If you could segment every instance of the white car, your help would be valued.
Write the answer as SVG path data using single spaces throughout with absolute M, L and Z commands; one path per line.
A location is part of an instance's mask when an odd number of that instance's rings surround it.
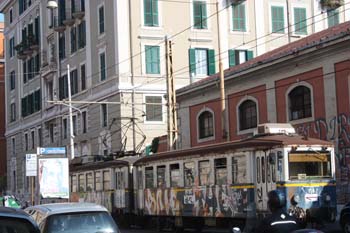
M 36 221 L 39 226 L 41 233 L 115 233 L 119 233 L 118 227 L 106 208 L 96 204 L 90 203 L 56 203 L 52 204 L 48 204 L 38 205 L 26 208 L 25 211 Z

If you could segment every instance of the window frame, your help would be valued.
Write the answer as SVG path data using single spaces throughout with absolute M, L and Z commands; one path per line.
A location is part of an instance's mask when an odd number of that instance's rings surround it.
M 142 0 L 143 18 L 143 24 L 141 24 L 145 27 L 160 27 L 160 2 L 157 0 Z M 150 10 L 152 11 L 148 12 L 148 15 L 151 15 L 152 21 L 153 22 L 145 22 L 147 21 L 146 18 L 146 1 L 150 1 L 152 3 L 148 3 L 150 4 L 152 9 Z M 154 13 L 153 8 L 153 2 L 156 2 L 157 8 L 156 13 Z M 154 19 L 155 15 L 157 18 L 156 23 Z
M 225 157 L 221 157 L 223 158 L 215 158 L 214 161 L 215 179 L 215 185 L 219 185 L 219 186 L 223 185 L 227 185 L 228 183 L 228 163 L 227 165 L 228 159 Z M 220 177 L 221 172 L 222 173 L 224 174 L 223 177 Z M 224 164 L 220 164 L 220 162 L 222 162 L 225 161 Z M 219 180 L 221 180 L 222 178 L 223 182 Z M 218 182 L 219 181 L 221 182 Z
M 241 101 L 238 106 L 238 130 L 240 131 L 244 131 L 253 129 L 257 128 L 258 122 L 258 109 L 257 102 L 251 99 L 246 99 L 242 101 Z M 254 115 L 252 111 L 248 111 L 252 114 L 248 116 L 247 111 L 248 110 L 253 110 L 251 109 L 255 109 L 255 127 L 253 123 Z M 255 105 L 246 106 L 244 105 L 250 104 L 252 103 Z M 247 108 L 243 109 L 241 108 L 245 107 Z M 243 115 L 244 112 L 245 113 L 244 116 Z M 243 112 L 242 110 L 243 110 L 245 111 Z
M 293 31 L 295 35 L 302 35 L 300 36 L 306 35 L 308 34 L 307 29 L 308 29 L 307 20 L 307 8 L 298 6 L 294 7 L 293 8 L 293 15 L 294 29 Z M 305 13 L 304 17 L 306 17 L 302 20 L 300 19 L 301 17 L 301 12 L 299 12 L 303 10 L 304 12 L 302 13 Z M 300 21 L 297 21 L 297 11 L 299 11 L 298 14 L 298 20 Z
M 150 189 L 154 188 L 154 167 L 152 166 L 148 166 L 146 167 L 145 168 L 145 189 Z
M 327 25 L 329 27 L 327 28 L 332 27 L 339 24 L 340 22 L 340 13 L 338 9 L 329 9 L 331 10 L 327 10 Z
M 271 33 L 279 34 L 283 34 L 285 33 L 286 23 L 286 19 L 285 8 L 286 8 L 284 4 L 283 5 L 277 4 L 272 4 L 274 5 L 270 5 L 270 17 Z M 276 26 L 275 24 L 281 23 L 281 19 L 274 19 L 273 16 L 273 12 L 275 8 L 275 10 L 283 8 L 282 9 L 283 17 L 283 27 L 281 28 L 275 28 Z
M 286 110 L 287 118 L 289 122 L 298 123 L 304 122 L 306 121 L 313 120 L 314 116 L 314 97 L 313 88 L 309 83 L 305 82 L 299 82 L 299 83 L 292 85 L 287 89 L 285 99 L 286 97 Z M 310 93 L 310 116 L 294 119 L 291 114 L 292 114 L 291 109 L 290 95 L 297 87 L 304 87 L 308 89 Z
M 99 77 L 100 82 L 106 81 L 107 79 L 107 61 L 106 50 L 104 49 L 100 51 L 99 54 L 98 61 L 99 59 Z M 104 69 L 102 69 L 102 64 L 101 55 L 103 55 L 104 59 Z
M 210 174 L 211 168 L 211 164 L 209 159 L 205 160 L 202 160 L 198 161 L 198 170 L 199 186 L 205 186 L 212 185 L 211 178 L 211 172 Z M 206 182 L 204 182 L 204 178 L 202 181 L 202 175 L 206 175 Z M 209 166 L 202 166 L 200 165 L 205 163 L 209 164 L 207 165 Z M 204 171 L 206 168 L 208 172 L 206 173 L 202 173 L 203 169 Z
M 145 114 L 144 119 L 144 123 L 149 124 L 164 124 L 164 109 L 163 107 L 164 103 L 164 99 L 162 95 L 156 94 L 152 95 L 150 94 L 146 94 L 148 95 L 144 95 L 144 112 Z M 147 119 L 147 111 L 148 113 L 147 107 L 151 107 L 150 106 L 151 103 L 147 103 L 147 97 L 159 97 L 161 99 L 161 103 L 159 105 L 160 107 L 161 105 L 161 120 L 151 120 Z M 154 116 L 155 111 L 154 108 L 152 111 Z M 154 103 L 157 104 L 159 103 Z M 158 105 L 154 105 L 157 106 L 158 106 Z M 157 109 L 156 110 L 157 112 Z
M 106 21 L 105 8 L 104 4 L 102 4 L 97 7 L 97 15 L 98 31 L 98 35 L 101 36 L 105 34 L 105 25 L 106 27 L 105 23 Z M 100 20 L 101 20 L 100 16 L 101 18 L 101 8 L 103 11 L 103 19 L 102 23 Z
M 181 176 L 180 163 L 174 163 L 169 165 L 169 171 L 170 183 L 170 187 L 181 187 Z M 177 176 L 176 173 L 174 176 L 173 172 L 178 172 Z
M 236 4 L 232 4 L 231 7 L 231 25 L 232 23 L 231 30 L 233 32 L 247 32 L 247 14 L 246 16 L 247 10 L 246 10 L 247 8 L 245 2 L 241 2 L 243 3 Z M 235 21 L 243 21 L 243 23 L 237 23 L 239 24 L 243 24 L 243 28 L 235 28 Z M 239 11 L 239 16 L 235 18 L 234 11 L 236 9 Z M 242 7 L 244 11 L 242 16 Z M 240 7 L 240 9 L 238 9 L 235 7 Z
M 196 120 L 197 130 L 197 140 L 198 142 L 202 142 L 211 140 L 215 139 L 215 120 L 215 114 L 213 110 L 209 108 L 205 107 L 207 108 L 204 108 L 200 111 L 197 114 Z M 200 117 L 207 112 L 210 113 L 212 117 L 211 124 L 212 122 L 212 135 L 209 135 L 202 137 L 201 132 Z
M 209 22 L 209 14 L 210 14 L 207 0 L 193 0 L 191 6 L 191 11 L 192 29 L 195 30 L 208 30 L 209 28 L 210 23 Z M 203 9 L 200 9 L 200 23 L 199 27 L 196 23 L 196 16 L 197 18 L 199 17 L 195 15 L 195 4 L 201 4 L 200 8 L 202 8 L 204 4 L 205 8 L 205 15 L 202 13 L 204 12 Z
M 100 110 L 101 127 L 106 128 L 104 127 L 108 127 L 108 105 L 106 104 L 101 104 Z M 105 110 L 104 108 L 105 106 Z

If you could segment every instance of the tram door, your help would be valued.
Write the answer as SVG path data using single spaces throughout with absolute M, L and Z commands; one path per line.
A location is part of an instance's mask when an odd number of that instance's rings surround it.
M 268 210 L 267 203 L 268 200 L 267 195 L 268 192 L 276 188 L 276 180 L 275 178 L 273 179 L 275 176 L 275 168 L 274 161 L 269 154 L 263 151 L 257 151 L 256 154 L 256 179 L 255 177 L 256 183 L 256 202 L 257 210 L 260 211 L 266 211 Z

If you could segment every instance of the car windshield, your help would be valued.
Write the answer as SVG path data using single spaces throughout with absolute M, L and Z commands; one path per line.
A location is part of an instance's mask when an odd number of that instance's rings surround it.
M 331 160 L 330 153 L 319 153 L 311 151 L 305 151 L 301 152 L 297 152 L 289 153 L 289 175 L 291 180 L 299 179 L 298 180 L 304 179 L 327 178 L 331 177 Z
M 53 215 L 48 218 L 48 224 L 46 228 L 46 233 L 59 233 L 57 232 L 74 233 L 117 233 L 118 229 L 114 221 L 108 213 L 104 212 L 86 212 L 82 213 L 77 213 L 67 214 Z
M 16 218 L 17 219 L 10 218 L 6 218 L 0 217 L 0 232 L 3 233 L 36 233 L 39 231 L 28 221 L 24 220 Z

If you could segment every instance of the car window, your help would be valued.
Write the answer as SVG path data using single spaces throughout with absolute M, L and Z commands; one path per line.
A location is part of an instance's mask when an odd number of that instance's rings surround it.
M 57 232 L 64 233 L 93 233 L 100 232 L 117 233 L 118 229 L 110 215 L 106 212 L 84 212 L 82 213 L 74 213 L 68 214 L 52 215 L 48 217 L 45 233 L 59 233 Z
M 1 217 L 0 220 L 0 232 L 3 233 L 38 233 L 38 230 L 28 221 L 16 218 L 5 218 Z

